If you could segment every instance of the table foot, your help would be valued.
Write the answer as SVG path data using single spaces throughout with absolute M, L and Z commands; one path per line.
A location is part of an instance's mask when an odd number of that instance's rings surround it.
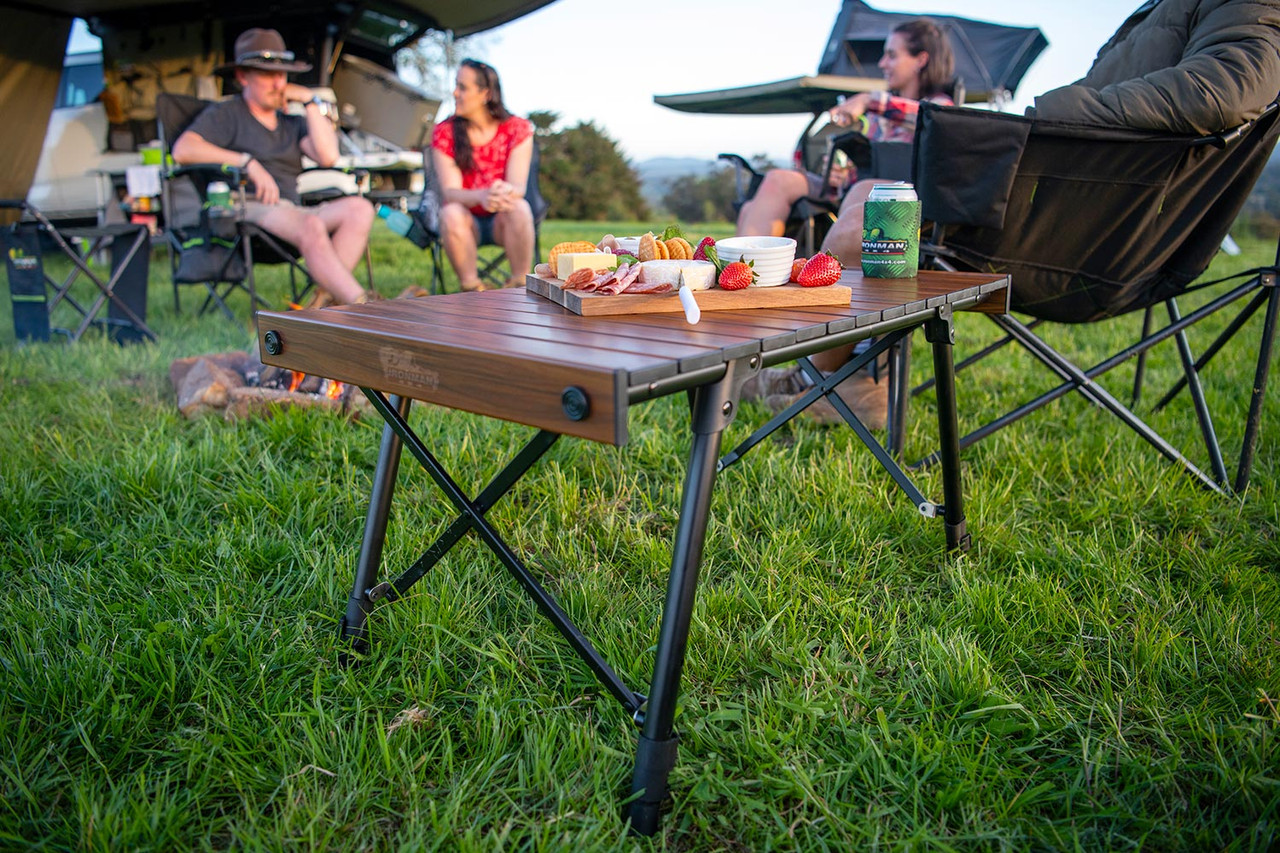
M 349 649 L 340 653 L 339 664 L 346 667 L 369 650 L 366 619 L 373 606 L 368 593 L 377 583 L 388 519 L 402 448 L 402 440 L 389 424 L 384 427 L 378 460 L 373 479 L 372 492 L 353 585 L 345 613 L 340 624 L 341 637 L 349 643 Z M 393 396 L 388 403 L 402 418 L 407 417 L 410 399 Z
M 640 735 L 631 791 L 634 798 L 628 805 L 631 835 L 648 836 L 655 835 L 660 824 L 661 808 L 668 795 L 668 779 L 677 759 L 678 736 L 674 736 L 666 740 L 656 741 Z

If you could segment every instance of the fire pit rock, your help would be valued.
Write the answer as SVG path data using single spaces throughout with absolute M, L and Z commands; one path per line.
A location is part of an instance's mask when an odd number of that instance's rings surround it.
M 254 352 L 229 352 L 182 358 L 171 363 L 169 373 L 177 398 L 178 408 L 185 417 L 192 419 L 218 414 L 229 420 L 258 416 L 269 416 L 276 411 L 291 407 L 321 408 L 355 418 L 373 409 L 358 388 L 318 377 L 304 375 L 264 365 Z

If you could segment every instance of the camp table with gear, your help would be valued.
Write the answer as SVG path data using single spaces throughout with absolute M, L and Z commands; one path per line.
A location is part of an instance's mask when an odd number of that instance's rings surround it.
M 932 347 L 942 459 L 944 501 L 927 500 L 875 438 L 850 412 L 848 422 L 924 517 L 942 519 L 948 548 L 968 547 L 960 478 L 952 322 L 954 311 L 1006 312 L 1010 279 L 1000 275 L 922 271 L 917 278 L 885 282 L 846 270 L 839 283 L 851 292 L 847 304 L 715 311 L 693 326 L 677 313 L 583 316 L 527 290 L 509 289 L 308 310 L 258 313 L 260 351 L 266 363 L 359 386 L 385 422 L 353 588 L 340 629 L 355 651 L 368 652 L 367 618 L 376 606 L 402 598 L 468 531 L 477 534 L 639 729 L 631 797 L 627 807 L 633 833 L 656 833 L 679 743 L 673 723 L 713 490 L 719 472 L 769 432 L 769 424 L 722 458 L 721 435 L 738 413 L 739 388 L 762 368 L 802 358 L 831 347 L 876 338 L 876 343 L 851 365 L 853 370 L 921 327 Z M 486 516 L 562 435 L 620 446 L 627 444 L 630 407 L 679 392 L 689 395 L 691 443 L 652 675 L 646 694 L 630 687 L 602 656 Z M 407 419 L 412 399 L 530 426 L 534 435 L 492 481 L 472 496 L 444 467 Z M 381 577 L 382 554 L 399 462 L 406 447 L 456 509 L 456 516 L 401 575 Z M 844 379 L 838 372 L 812 390 L 815 399 Z

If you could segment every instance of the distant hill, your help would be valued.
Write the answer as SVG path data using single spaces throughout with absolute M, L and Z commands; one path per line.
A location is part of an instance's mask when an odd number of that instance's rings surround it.
M 671 182 L 689 176 L 701 177 L 724 165 L 720 161 L 695 158 L 658 157 L 635 163 L 633 167 L 639 178 L 642 195 L 651 208 L 662 209 L 661 200 L 668 190 Z

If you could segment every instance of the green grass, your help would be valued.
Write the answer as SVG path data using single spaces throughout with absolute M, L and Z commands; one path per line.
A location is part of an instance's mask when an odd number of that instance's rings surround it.
M 1208 495 L 1118 424 L 1073 395 L 963 454 L 973 551 L 948 557 L 938 522 L 922 520 L 848 431 L 797 424 L 723 474 L 716 491 L 682 692 L 673 809 L 656 840 L 629 840 L 620 816 L 636 735 L 629 721 L 474 537 L 468 537 L 402 601 L 374 613 L 375 650 L 362 668 L 339 669 L 337 620 L 348 594 L 380 432 L 377 425 L 309 411 L 238 423 L 181 418 L 166 373 L 173 358 L 249 346 L 248 325 L 175 312 L 158 256 L 148 306 L 160 343 L 119 349 L 92 332 L 78 344 L 16 345 L 7 322 L 0 334 L 0 436 L 5 446 L 0 487 L 0 746 L 0 849 L 704 850 L 1273 849 L 1280 841 L 1280 538 L 1280 395 L 1270 394 L 1252 487 L 1242 499 Z M 490 516 L 629 683 L 642 691 L 650 672 L 688 439 L 681 396 L 636 408 L 625 449 L 563 440 Z M 530 430 L 421 405 L 411 419 L 473 493 L 528 437 Z M 451 513 L 424 473 L 406 462 L 385 553 L 388 566 L 406 566 Z M 960 377 L 962 421 L 969 426 L 1046 385 L 1019 355 L 1004 352 Z M 1258 322 L 1208 372 L 1208 394 L 1217 404 L 1242 405 L 1251 380 Z M 426 256 L 379 229 L 374 246 L 378 288 L 389 295 L 426 279 Z M 1050 331 L 1049 340 L 1088 363 L 1133 338 L 1136 318 Z M 636 225 L 549 222 L 543 230 L 543 253 L 557 240 L 637 231 Z M 908 441 L 914 455 L 932 449 L 929 395 L 915 403 Z M 1157 429 L 1190 436 L 1195 417 L 1181 404 L 1150 416 Z M 959 317 L 960 354 L 990 336 L 983 317 Z M 1178 370 L 1172 350 L 1152 358 L 1149 400 Z M 765 415 L 750 405 L 725 441 L 739 439 Z M 1253 241 L 1236 266 L 1270 261 L 1268 247 Z M 1239 446 L 1240 417 L 1218 424 L 1227 447 Z M 278 305 L 287 285 L 271 270 L 262 287 Z M 915 371 L 925 377 L 929 351 L 917 340 Z M 938 473 L 925 473 L 926 492 L 940 495 Z M 1109 384 L 1123 399 L 1128 367 Z

